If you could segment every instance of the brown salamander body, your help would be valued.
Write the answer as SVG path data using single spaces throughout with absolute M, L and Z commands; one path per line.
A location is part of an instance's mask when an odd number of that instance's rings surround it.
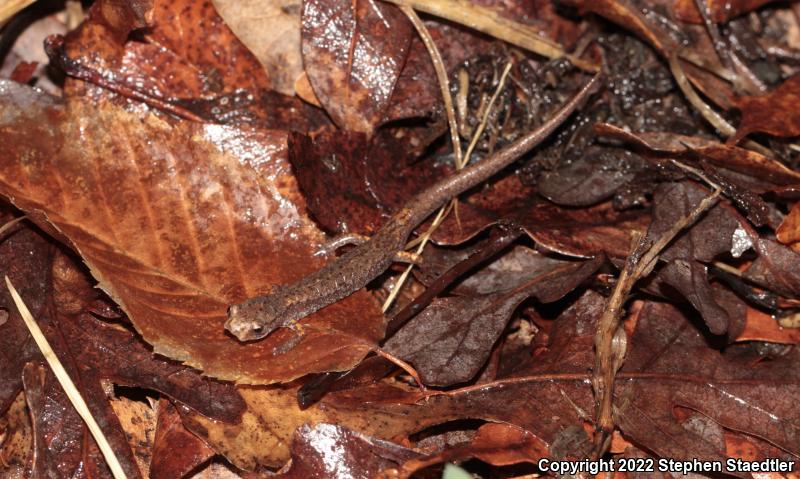
M 550 135 L 600 84 L 600 76 L 596 76 L 540 127 L 481 161 L 472 164 L 455 174 L 443 179 L 415 196 L 370 239 L 329 263 L 319 270 L 290 285 L 279 286 L 269 294 L 251 299 L 230 307 L 225 328 L 241 341 L 261 339 L 279 327 L 289 327 L 306 316 L 315 312 L 356 292 L 385 271 L 392 263 L 397 252 L 403 250 L 411 232 L 431 214 L 453 197 L 484 181 L 510 164 Z

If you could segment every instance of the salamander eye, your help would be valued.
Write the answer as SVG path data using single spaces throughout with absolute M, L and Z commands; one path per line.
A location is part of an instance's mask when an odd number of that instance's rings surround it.
M 262 326 L 254 326 L 251 331 L 255 334 L 258 335 L 260 335 L 263 331 L 264 330 Z

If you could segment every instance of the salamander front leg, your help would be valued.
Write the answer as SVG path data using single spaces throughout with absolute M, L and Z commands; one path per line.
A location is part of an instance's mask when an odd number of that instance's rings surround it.
M 334 253 L 343 246 L 350 245 L 359 245 L 364 243 L 370 239 L 368 236 L 354 233 L 348 233 L 339 235 L 327 242 L 315 253 L 315 256 L 326 256 Z
M 420 255 L 416 253 L 407 251 L 398 251 L 393 258 L 394 262 L 414 264 L 414 265 L 418 265 L 422 263 L 422 259 Z

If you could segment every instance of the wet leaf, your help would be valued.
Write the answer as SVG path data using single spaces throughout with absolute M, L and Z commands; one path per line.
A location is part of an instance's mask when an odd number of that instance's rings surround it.
M 433 386 L 448 386 L 470 380 L 485 363 L 511 316 L 523 300 L 533 297 L 544 303 L 556 301 L 578 286 L 602 264 L 602 259 L 575 263 L 563 261 L 548 262 L 544 259 L 544 264 L 526 267 L 522 276 L 509 278 L 509 283 L 503 285 L 495 291 L 480 292 L 469 296 L 453 296 L 435 299 L 433 303 L 412 319 L 384 344 L 384 349 L 414 365 L 425 384 Z
M 616 138 L 653 152 L 674 155 L 690 163 L 695 162 L 698 156 L 707 160 L 717 166 L 731 170 L 758 181 L 764 181 L 776 185 L 786 186 L 800 183 L 800 173 L 789 168 L 779 161 L 764 156 L 756 152 L 739 147 L 726 145 L 706 138 L 663 132 L 631 133 L 612 125 L 606 124 L 599 124 L 594 127 L 600 135 Z
M 751 133 L 761 132 L 778 137 L 792 137 L 800 135 L 800 113 L 793 107 L 800 99 L 800 76 L 794 76 L 784 81 L 777 89 L 761 96 L 740 97 L 736 99 L 736 106 L 741 112 L 741 118 L 735 135 L 729 139 L 728 144 L 736 144 Z
M 800 241 L 800 203 L 796 203 L 791 209 L 786 217 L 784 218 L 776 232 L 776 237 L 778 241 L 784 244 L 791 244 Z
M 279 2 L 259 0 L 251 0 L 247 2 L 223 0 L 212 0 L 216 9 L 227 25 L 258 59 L 268 73 L 273 89 L 285 95 L 295 95 L 295 82 L 303 72 L 300 42 L 300 16 L 302 4 L 299 0 L 286 0 Z
M 658 278 L 678 290 L 700 313 L 713 334 L 723 334 L 728 330 L 729 322 L 728 313 L 715 301 L 708 282 L 706 266 L 699 262 L 708 263 L 720 255 L 734 251 L 736 232 L 740 231 L 749 239 L 744 223 L 730 207 L 719 204 L 713 207 L 687 231 L 681 234 L 660 254 L 660 259 L 668 264 L 658 273 Z M 682 217 L 686 217 L 709 193 L 687 182 L 680 183 L 665 183 L 657 188 L 654 199 L 653 222 L 648 230 L 647 241 L 654 242 Z
M 516 174 L 502 179 L 465 198 L 459 205 L 459 215 L 457 219 L 453 216 L 448 217 L 434 235 L 436 241 L 445 244 L 457 244 L 470 238 L 500 218 L 512 221 L 522 226 L 532 239 L 550 251 L 574 257 L 591 257 L 602 254 L 614 257 L 626 257 L 630 247 L 632 231 L 645 231 L 649 218 L 646 212 L 639 210 L 621 212 L 614 210 L 609 201 L 589 208 L 564 208 L 537 197 L 534 188 L 523 185 Z
M 150 465 L 150 479 L 156 479 L 182 478 L 208 460 L 214 455 L 214 451 L 199 438 L 186 429 L 176 408 L 167 399 L 161 399 L 158 404 L 158 416 L 156 430 L 152 447 L 152 459 Z
M 362 133 L 326 129 L 311 137 L 301 134 L 289 135 L 289 158 L 294 168 L 294 173 L 307 201 L 309 210 L 316 221 L 328 231 L 342 234 L 347 233 L 372 234 L 416 192 L 432 184 L 445 169 L 427 164 L 421 165 L 406 161 L 397 153 L 404 145 L 403 141 L 393 141 L 391 130 L 382 130 L 371 139 Z
M 339 127 L 348 130 L 369 133 L 381 123 L 408 53 L 413 29 L 410 23 L 397 7 L 372 0 L 350 3 L 327 0 L 311 0 L 303 3 L 301 34 L 304 67 L 317 97 Z
M 96 2 L 89 10 L 87 20 L 65 37 L 55 36 L 47 39 L 46 48 L 53 63 L 60 66 L 69 75 L 99 87 L 94 89 L 80 82 L 67 82 L 66 94 L 77 96 L 107 96 L 109 90 L 130 98 L 186 116 L 187 112 L 174 104 L 180 99 L 216 98 L 244 88 L 251 92 L 270 87 L 270 80 L 255 58 L 236 38 L 216 12 L 209 0 L 198 2 L 169 2 L 157 0 L 151 3 L 133 4 L 135 13 L 128 13 L 125 7 L 109 1 Z M 148 26 L 143 41 L 130 41 L 128 36 L 131 30 Z M 115 12 L 121 9 L 125 15 Z
M 389 442 L 365 436 L 337 425 L 321 423 L 312 427 L 307 425 L 302 427 L 296 432 L 291 446 L 293 459 L 290 469 L 277 477 L 289 479 L 318 479 L 358 477 L 375 477 L 385 469 L 394 468 L 419 454 L 414 451 Z
M 800 258 L 800 254 L 785 246 L 773 240 L 767 239 L 758 239 L 754 244 L 754 249 L 760 254 L 745 272 L 744 276 L 759 285 L 777 293 L 791 297 L 800 297 L 800 274 L 795 267 Z
M 294 280 L 321 266 L 322 259 L 312 256 L 324 238 L 306 217 L 285 157 L 285 133 L 185 124 L 173 127 L 151 115 L 138 116 L 107 104 L 93 106 L 76 100 L 66 105 L 22 87 L 7 83 L 2 88 L 0 137 L 14 148 L 6 149 L 0 159 L 0 191 L 25 211 L 48 217 L 42 223 L 55 225 L 81 254 L 104 289 L 123 307 L 145 340 L 154 345 L 155 352 L 196 367 L 213 376 L 246 382 L 286 381 L 311 372 L 352 366 L 360 360 L 380 334 L 383 323 L 373 301 L 363 292 L 323 310 L 305 322 L 308 328 L 299 342 L 291 331 L 283 331 L 257 343 L 242 344 L 223 332 L 227 306 L 269 290 L 272 286 Z M 361 311 L 356 321 L 350 310 Z

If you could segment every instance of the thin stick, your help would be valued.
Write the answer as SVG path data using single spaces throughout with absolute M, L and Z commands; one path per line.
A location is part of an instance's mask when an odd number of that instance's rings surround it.
M 676 82 L 683 93 L 692 106 L 716 129 L 727 138 L 734 135 L 736 131 L 734 127 L 702 100 L 693 87 L 687 77 L 679 61 L 677 54 L 669 55 L 669 65 Z
M 19 217 L 9 221 L 3 225 L 0 229 L 0 239 L 14 226 L 24 220 L 27 219 L 27 216 L 23 216 Z
M 446 206 L 440 209 L 433 221 L 430 228 L 423 235 L 415 252 L 418 255 L 422 253 L 432 234 L 443 220 L 446 213 L 450 208 Z M 405 271 L 402 273 L 394 287 L 382 306 L 382 312 L 384 313 L 389 309 L 396 298 L 414 266 L 413 264 L 409 264 Z
M 5 279 L 7 286 L 25 324 L 29 330 L 33 338 L 66 394 L 75 409 L 84 421 L 102 453 L 115 479 L 125 479 L 126 475 L 108 441 L 89 410 L 87 405 L 53 350 L 27 307 L 21 298 L 7 275 Z
M 599 71 L 599 66 L 566 53 L 561 45 L 540 35 L 531 27 L 500 16 L 494 10 L 477 5 L 465 0 L 385 0 L 403 7 L 411 7 L 415 9 L 479 31 L 547 58 L 553 59 L 565 57 L 574 65 L 583 70 L 595 73 Z
M 416 382 L 421 393 L 425 393 L 427 389 L 417 371 L 410 364 L 405 361 L 378 347 L 376 347 L 372 350 L 379 356 L 394 364 L 404 370 Z
M 690 226 L 707 210 L 717 203 L 721 190 L 717 188 L 712 194 L 706 197 L 687 215 L 680 219 L 642 254 L 643 242 L 639 235 L 634 237 L 633 247 L 605 309 L 598 324 L 594 340 L 595 350 L 595 365 L 592 380 L 592 384 L 597 402 L 597 424 L 600 432 L 595 443 L 594 458 L 600 457 L 606 452 L 614 425 L 613 414 L 613 387 L 616 374 L 623 362 L 625 353 L 624 332 L 619 328 L 622 309 L 633 287 L 638 280 L 650 274 L 661 252 L 681 231 Z
M 462 169 L 464 164 L 462 154 L 457 120 L 450 90 L 448 76 L 440 53 L 423 22 L 412 8 L 404 5 L 400 5 L 400 9 L 409 19 L 416 29 L 428 52 L 435 70 L 442 95 L 449 127 L 455 162 L 456 169 Z
M 472 153 L 479 139 L 486 127 L 489 117 L 492 112 L 495 103 L 505 85 L 508 75 L 512 67 L 512 62 L 508 62 L 505 67 L 497 87 L 485 111 L 478 128 L 475 132 L 464 156 L 464 160 L 465 164 L 469 162 Z
M 461 168 L 469 162 L 472 151 L 477 143 L 478 139 L 485 129 L 489 117 L 494 106 L 496 100 L 503 88 L 509 72 L 512 66 L 510 61 L 506 66 L 496 89 L 485 111 L 479 128 L 474 133 Z M 419 246 L 417 247 L 416 254 L 421 254 L 433 233 L 443 221 L 450 207 L 455 207 L 456 203 L 453 200 L 448 207 L 442 207 L 437 214 L 431 226 L 423 236 L 411 242 L 409 247 L 413 247 L 414 243 L 418 242 Z M 399 278 L 392 291 L 382 306 L 382 312 L 386 312 L 396 298 L 414 266 L 413 263 L 409 265 Z
M 0 28 L 15 15 L 36 1 L 34 0 L 4 0 L 0 2 Z

